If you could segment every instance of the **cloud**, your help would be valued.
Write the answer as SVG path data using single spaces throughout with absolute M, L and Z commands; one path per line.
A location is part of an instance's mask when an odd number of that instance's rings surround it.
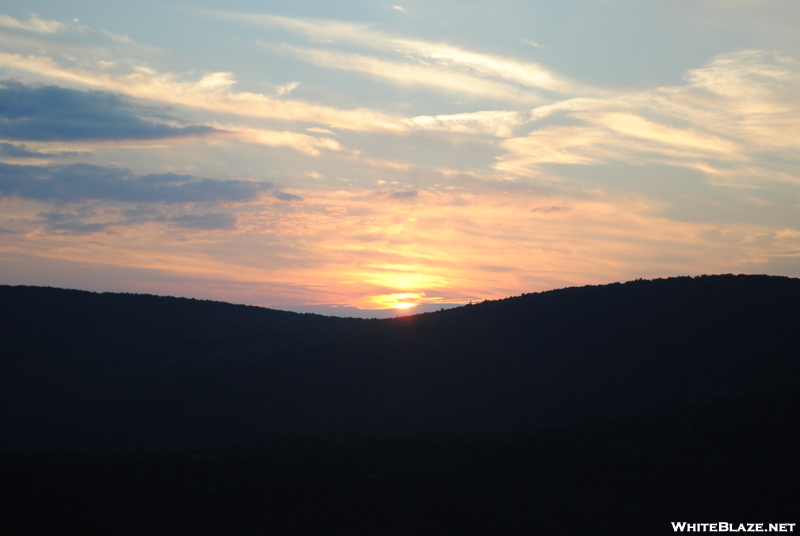
M 407 72 L 421 78 L 432 73 L 524 95 L 588 95 L 534 108 L 509 99 L 509 110 L 497 103 L 471 106 L 456 98 L 386 103 L 386 110 L 423 110 L 411 113 L 323 106 L 297 99 L 298 90 L 265 84 L 267 94 L 242 91 L 228 65 L 216 72 L 156 70 L 134 62 L 125 40 L 108 41 L 101 53 L 88 52 L 86 42 L 45 55 L 53 37 L 2 31 L 18 41 L 40 39 L 29 55 L 0 53 L 0 63 L 11 75 L 68 87 L 103 90 L 76 92 L 79 106 L 37 104 L 33 119 L 42 123 L 80 112 L 98 132 L 105 121 L 130 128 L 186 127 L 138 105 L 139 99 L 173 106 L 223 133 L 176 143 L 56 143 L 0 139 L 3 158 L 36 158 L 61 149 L 95 149 L 94 162 L 120 161 L 128 167 L 73 165 L 0 166 L 0 191 L 2 199 L 3 256 L 13 251 L 43 259 L 66 259 L 82 267 L 94 263 L 120 271 L 132 269 L 174 274 L 174 281 L 207 276 L 222 288 L 284 285 L 282 297 L 353 304 L 356 296 L 385 296 L 402 293 L 455 298 L 496 297 L 555 286 L 696 271 L 736 271 L 743 261 L 798 254 L 796 185 L 763 191 L 749 186 L 768 177 L 799 181 L 800 111 L 796 60 L 754 51 L 723 55 L 687 73 L 684 82 L 665 87 L 605 94 L 581 87 L 536 64 L 439 43 L 392 37 L 369 26 L 332 21 L 281 19 L 273 27 L 311 23 L 291 31 L 334 46 L 306 44 L 288 51 L 332 54 L 316 60 L 342 61 L 343 68 L 399 85 Z M 286 192 L 267 182 L 243 179 L 221 180 L 199 177 L 254 176 L 292 177 Z M 703 184 L 699 168 L 721 183 L 741 180 L 748 189 L 727 189 Z M 139 173 L 143 170 L 201 170 L 188 175 Z M 357 95 L 332 95 L 332 86 L 316 94 L 351 102 Z M 345 130 L 402 134 L 403 138 L 355 134 Z M 94 106 L 98 94 L 118 99 L 106 107 Z M 768 220 L 767 225 L 728 224 L 746 218 Z M 746 206 L 746 214 L 735 207 L 718 217 L 731 200 Z M 439 82 L 412 82 L 444 94 Z M 688 170 L 665 169 L 659 164 L 692 167 Z M 195 290 L 213 287 L 195 278 Z M 391 74 L 398 65 L 411 70 Z
M 432 189 L 419 192 L 413 205 L 395 202 L 390 194 L 414 190 L 383 190 L 370 195 L 318 194 L 313 198 L 319 208 L 325 202 L 343 205 L 342 214 L 311 215 L 314 204 L 305 205 L 307 239 L 321 246 L 317 258 L 326 260 L 320 267 L 307 266 L 303 280 L 321 280 L 350 294 L 347 304 L 373 308 L 367 300 L 353 301 L 357 289 L 365 296 L 420 292 L 451 298 L 501 297 L 525 289 L 540 289 L 611 280 L 622 270 L 627 274 L 684 272 L 729 266 L 752 246 L 726 245 L 725 258 L 703 233 L 720 227 L 710 223 L 672 221 L 662 216 L 663 205 L 627 192 L 617 197 L 597 192 L 574 196 L 531 194 L 519 188 L 509 192 L 463 189 L 463 204 L 453 204 L 449 193 Z M 492 259 L 492 267 L 515 267 L 510 270 L 486 268 L 486 259 Z M 465 294 L 471 289 L 479 295 Z
M 52 153 L 33 151 L 28 150 L 24 144 L 17 145 L 5 142 L 1 142 L 0 145 L 0 156 L 15 158 L 51 158 L 58 157 L 73 156 L 81 154 L 86 154 L 75 151 L 61 151 Z
M 0 156 L 4 156 L 16 158 L 28 158 L 45 156 L 44 153 L 26 150 L 23 144 L 19 146 L 3 142 L 5 143 L 0 143 Z
M 390 193 L 388 197 L 393 199 L 404 200 L 412 199 L 417 197 L 419 193 L 417 190 L 397 190 Z
M 100 31 L 100 35 L 111 41 L 121 45 L 125 45 L 128 48 L 133 48 L 149 52 L 161 52 L 160 48 L 150 45 L 142 44 L 138 43 L 125 34 L 115 34 L 104 29 Z M 85 32 L 89 29 L 84 27 L 82 30 Z
M 546 214 L 550 213 L 567 212 L 571 209 L 569 207 L 561 205 L 553 205 L 551 206 L 544 206 L 536 207 L 530 210 L 530 212 L 537 213 L 542 213 Z
M 276 91 L 277 96 L 282 96 L 288 94 L 299 86 L 301 82 L 293 81 L 286 84 L 279 86 Z
M 141 205 L 137 207 L 126 209 L 121 212 L 125 219 L 125 224 L 135 224 L 147 222 L 162 222 L 167 221 L 168 217 L 160 207 L 155 207 L 151 205 Z
M 605 98 L 587 98 L 571 99 L 532 110 L 530 117 L 537 128 L 525 136 L 506 139 L 500 145 L 509 152 L 498 158 L 495 169 L 521 176 L 537 175 L 543 164 L 655 163 L 693 168 L 714 176 L 717 182 L 737 182 L 763 179 L 796 182 L 800 164 L 800 60 L 758 50 L 719 55 L 705 66 L 687 72 L 684 86 L 664 87 Z
M 615 143 L 612 136 L 604 130 L 595 128 L 558 126 L 546 126 L 525 136 L 505 140 L 500 145 L 509 152 L 496 158 L 498 162 L 492 166 L 496 170 L 519 176 L 535 176 L 539 174 L 540 166 L 545 163 L 568 164 L 597 164 L 603 159 L 610 159 L 618 154 L 614 147 Z
M 265 118 L 318 123 L 328 127 L 359 131 L 380 131 L 400 134 L 412 130 L 438 130 L 507 137 L 514 126 L 525 120 L 527 113 L 492 111 L 418 117 L 407 119 L 367 109 L 344 110 L 260 94 L 233 91 L 236 82 L 231 72 L 210 73 L 193 82 L 181 80 L 173 73 L 158 73 L 150 69 L 137 69 L 127 74 L 110 73 L 101 68 L 96 71 L 63 67 L 50 58 L 0 53 L 0 65 L 60 79 L 70 83 L 80 83 L 129 96 L 198 108 L 214 112 L 231 113 L 248 118 Z M 84 111 L 87 115 L 83 135 L 128 137 L 175 137 L 215 132 L 211 126 L 177 127 L 140 118 L 144 110 L 112 93 L 101 91 L 82 92 L 60 88 L 35 88 L 7 83 L 4 92 L 28 92 L 43 98 L 48 91 L 58 94 L 62 101 L 76 100 L 74 108 L 57 107 L 59 101 L 44 103 L 56 109 L 49 110 L 50 117 L 21 118 L 3 127 L 25 138 L 53 138 L 79 135 L 69 127 L 71 119 Z M 329 67 L 344 66 L 392 79 L 405 84 L 422 84 L 474 95 L 489 94 L 511 100 L 532 98 L 532 94 L 508 85 L 462 73 L 448 71 L 440 66 L 400 64 L 357 55 L 288 47 L 290 51 L 312 54 L 314 60 Z M 217 129 L 236 130 L 255 143 L 290 146 L 307 154 L 318 155 L 320 149 L 339 150 L 338 142 L 329 138 L 316 138 L 286 131 L 270 131 L 214 124 Z M 93 110 L 93 98 L 104 106 Z M 317 128 L 316 132 L 333 134 L 330 130 Z
M 39 223 L 43 223 L 47 230 L 61 234 L 76 235 L 83 235 L 107 231 L 109 226 L 107 223 L 84 223 L 82 215 L 72 213 L 56 212 L 42 212 L 37 215 L 40 218 Z
M 424 86 L 457 93 L 484 96 L 508 100 L 539 100 L 538 95 L 520 90 L 507 84 L 481 78 L 473 75 L 452 70 L 443 65 L 435 65 L 413 64 L 380 59 L 364 55 L 298 47 L 287 45 L 273 45 L 260 43 L 266 50 L 285 55 L 323 67 L 360 72 L 404 86 Z
M 406 12 L 406 9 L 399 5 L 393 5 L 392 4 L 391 9 L 401 12 Z
M 326 137 L 317 137 L 305 134 L 288 131 L 276 131 L 240 126 L 225 125 L 220 127 L 228 133 L 236 136 L 243 141 L 270 146 L 286 146 L 312 156 L 319 155 L 321 149 L 336 151 L 343 149 L 336 140 Z M 305 129 L 314 132 L 331 133 L 322 129 Z
M 574 117 L 611 129 L 622 135 L 641 140 L 653 142 L 658 145 L 676 146 L 686 150 L 694 149 L 703 152 L 714 152 L 724 154 L 732 154 L 738 149 L 738 145 L 732 141 L 698 131 L 693 128 L 676 128 L 649 120 L 639 115 L 627 113 L 599 113 L 574 114 Z
M 530 39 L 526 38 L 520 38 L 520 42 L 526 44 L 533 46 L 536 48 L 544 48 L 544 45 L 538 43 Z
M 137 203 L 236 202 L 249 201 L 257 198 L 264 192 L 272 189 L 273 184 L 262 181 L 235 179 L 221 180 L 169 173 L 138 175 L 126 169 L 80 164 L 61 166 L 20 166 L 0 163 L 0 194 L 33 199 L 70 202 L 82 200 L 107 200 Z
M 310 127 L 305 129 L 306 130 L 310 132 L 312 132 L 331 135 L 335 137 L 336 133 L 330 130 L 317 127 Z
M 42 141 L 90 139 L 94 140 L 157 139 L 206 134 L 215 130 L 206 126 L 176 127 L 140 118 L 142 111 L 132 104 L 111 93 L 98 91 L 80 91 L 53 86 L 33 87 L 14 81 L 0 82 L 0 138 Z
M 310 36 L 316 40 L 325 39 L 335 42 L 345 42 L 394 53 L 400 52 L 407 58 L 419 61 L 432 60 L 440 67 L 454 74 L 466 69 L 472 76 L 497 78 L 523 86 L 561 93 L 574 93 L 581 90 L 585 91 L 589 89 L 554 73 L 540 64 L 532 62 L 523 62 L 500 56 L 473 52 L 456 46 L 392 36 L 374 30 L 367 25 L 334 20 L 283 17 L 273 15 L 205 10 L 201 11 L 216 18 L 242 23 L 281 28 L 285 30 Z M 351 61 L 354 66 L 359 62 Z M 360 60 L 362 65 L 367 61 Z
M 492 298 L 555 287 L 606 282 L 617 279 L 670 274 L 736 271 L 740 261 L 777 251 L 775 244 L 787 244 L 780 251 L 797 253 L 797 232 L 780 240 L 747 242 L 748 236 L 770 231 L 754 225 L 724 226 L 706 222 L 680 222 L 663 217 L 663 204 L 626 192 L 622 195 L 549 196 L 519 188 L 508 193 L 471 188 L 459 189 L 463 204 L 455 204 L 449 191 L 430 189 L 419 191 L 412 204 L 398 202 L 389 194 L 416 190 L 385 190 L 376 192 L 355 187 L 346 191 L 321 190 L 310 196 L 313 202 L 289 208 L 281 203 L 256 204 L 230 217 L 177 219 L 186 208 L 178 205 L 139 206 L 123 213 L 130 220 L 160 218 L 161 225 L 148 227 L 96 220 L 108 212 L 73 219 L 74 232 L 82 231 L 75 223 L 108 225 L 104 232 L 96 232 L 91 241 L 74 237 L 65 229 L 46 236 L 30 232 L 25 238 L 7 235 L 18 253 L 79 263 L 105 265 L 107 270 L 154 269 L 181 278 L 207 277 L 214 285 L 197 283 L 197 287 L 233 290 L 238 285 L 286 285 L 296 301 L 337 303 L 373 308 L 373 297 L 405 293 L 444 297 L 447 301 Z M 211 231 L 215 225 L 225 231 L 235 224 L 238 231 L 201 240 L 185 240 L 186 233 Z M 289 302 L 279 302 L 267 295 L 258 304 L 265 305 Z M 568 205 L 569 211 L 547 210 Z M 225 212 L 207 208 L 209 215 Z M 154 230 L 164 232 L 156 241 Z M 175 286 L 190 293 L 188 286 Z M 338 205 L 342 210 L 325 210 Z
M 273 197 L 283 201 L 292 202 L 297 202 L 302 201 L 305 199 L 299 195 L 278 191 L 273 192 Z
M 214 73 L 205 76 L 198 81 L 187 81 L 173 73 L 159 73 L 149 69 L 138 69 L 126 74 L 115 74 L 61 66 L 51 58 L 43 56 L 0 53 L 0 67 L 23 71 L 85 85 L 96 87 L 134 97 L 182 105 L 210 111 L 234 114 L 249 118 L 264 118 L 317 123 L 331 127 L 357 131 L 401 132 L 407 129 L 401 125 L 401 119 L 384 113 L 367 109 L 342 109 L 295 100 L 289 100 L 257 93 L 231 91 L 235 82 L 230 72 Z
M 208 213 L 200 215 L 186 214 L 174 217 L 170 221 L 183 228 L 202 230 L 232 230 L 236 228 L 237 220 L 235 216 L 231 214 L 221 213 Z
M 177 228 L 202 231 L 219 230 L 229 231 L 237 229 L 237 218 L 233 214 L 214 212 L 198 214 L 186 213 L 169 216 L 162 210 L 138 207 L 139 208 L 120 211 L 123 219 L 116 219 L 112 216 L 120 213 L 112 210 L 100 215 L 97 210 L 87 209 L 82 210 L 78 213 L 66 211 L 47 211 L 38 213 L 36 223 L 42 225 L 45 230 L 56 234 L 73 235 L 83 235 L 97 233 L 117 233 L 123 228 L 151 222 L 170 223 Z M 99 219 L 106 221 L 95 221 Z
M 735 53 L 721 54 L 706 66 L 687 72 L 686 79 L 691 85 L 719 95 L 745 101 L 772 99 L 777 97 L 776 105 L 783 101 L 789 100 L 797 102 L 797 96 L 793 91 L 800 80 L 798 72 L 798 60 L 775 53 L 769 53 L 762 51 L 751 50 Z
M 214 72 L 204 76 L 197 82 L 196 87 L 202 91 L 213 92 L 228 89 L 237 83 L 232 72 Z M 146 74 L 155 74 L 153 71 Z
M 65 28 L 64 24 L 60 22 L 51 20 L 43 20 L 36 14 L 32 14 L 28 21 L 24 22 L 4 14 L 0 14 L 0 26 L 13 29 L 27 31 L 36 33 L 53 34 Z
M 513 136 L 512 129 L 516 126 L 526 123 L 529 119 L 529 114 L 509 111 L 481 111 L 467 113 L 430 116 L 419 116 L 409 119 L 406 123 L 413 128 L 426 130 L 458 132 L 473 134 L 487 134 L 503 138 Z

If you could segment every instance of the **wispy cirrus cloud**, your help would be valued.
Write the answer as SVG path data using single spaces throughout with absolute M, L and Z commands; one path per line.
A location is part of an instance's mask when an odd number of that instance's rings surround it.
M 59 51 L 70 55 L 82 53 L 97 57 L 112 55 L 123 51 L 130 52 L 134 51 L 150 53 L 159 52 L 159 47 L 138 43 L 127 35 L 115 33 L 104 29 L 94 30 L 74 19 L 66 23 L 56 20 L 46 20 L 33 13 L 27 21 L 12 17 L 6 14 L 0 14 L 0 43 L 14 49 L 34 48 L 40 50 L 55 45 Z M 108 67 L 114 63 L 98 57 L 96 61 L 104 61 Z
M 619 95 L 612 98 L 578 98 L 536 108 L 531 113 L 532 125 L 542 125 L 523 137 L 509 138 L 501 143 L 508 153 L 499 157 L 496 169 L 522 176 L 537 176 L 541 164 L 596 164 L 616 162 L 657 163 L 695 168 L 719 179 L 726 176 L 737 181 L 744 176 L 786 180 L 786 166 L 800 171 L 800 96 L 800 60 L 760 51 L 744 51 L 719 56 L 703 67 L 688 71 L 685 86 L 666 87 Z M 573 124 L 560 126 L 566 120 Z
M 436 131 L 460 132 L 472 134 L 487 134 L 502 138 L 512 137 L 514 127 L 527 123 L 530 118 L 530 114 L 526 112 L 502 111 L 479 111 L 466 113 L 429 116 L 417 116 L 407 120 L 407 124 L 416 129 Z
M 468 73 L 458 72 L 441 65 L 430 65 L 386 60 L 364 55 L 326 50 L 305 48 L 288 45 L 274 45 L 261 42 L 261 46 L 268 51 L 284 55 L 323 67 L 360 72 L 401 86 L 423 86 L 461 94 L 476 95 L 514 101 L 536 101 L 541 99 L 536 93 L 522 91 L 515 87 Z
M 194 108 L 213 113 L 234 114 L 250 119 L 255 118 L 310 122 L 329 128 L 402 134 L 411 130 L 432 130 L 507 137 L 520 120 L 517 112 L 487 111 L 408 118 L 368 109 L 342 109 L 285 98 L 300 82 L 293 82 L 279 87 L 276 95 L 236 91 L 236 76 L 229 71 L 212 72 L 201 76 L 162 72 L 136 63 L 101 60 L 76 63 L 41 54 L 16 54 L 0 52 L 0 66 L 21 73 L 34 74 L 73 85 L 77 84 L 129 97 Z M 489 96 L 509 102 L 524 103 L 538 100 L 535 92 L 500 78 L 485 77 L 469 69 L 451 69 L 447 58 L 465 51 L 442 45 L 436 49 L 442 61 L 399 61 L 359 54 L 279 45 L 265 45 L 282 53 L 327 67 L 357 71 L 402 85 L 417 85 L 475 96 Z M 339 150 L 338 144 L 329 138 L 314 139 L 287 131 L 230 127 L 251 142 L 290 146 L 308 154 L 317 154 L 320 149 Z M 188 135 L 209 126 L 184 126 L 151 121 L 150 130 L 163 129 L 162 135 Z M 347 31 L 352 25 L 333 20 L 328 26 L 324 21 L 312 21 L 312 26 L 324 26 L 324 35 L 352 35 Z M 383 47 L 394 46 L 386 37 L 377 35 Z M 113 42 L 128 43 L 130 38 L 114 35 Z M 58 128 L 47 131 L 52 138 L 58 132 Z M 413 45 L 420 51 L 425 43 L 420 42 Z M 212 123 L 218 130 L 226 128 L 219 123 Z
M 234 136 L 241 141 L 275 147 L 288 147 L 311 156 L 318 156 L 322 150 L 335 151 L 341 151 L 342 147 L 336 139 L 326 136 L 321 137 L 290 131 L 278 131 L 256 128 L 240 125 L 221 125 L 215 123 L 215 126 L 229 135 Z
M 65 25 L 59 21 L 49 20 L 44 20 L 36 14 L 32 14 L 27 21 L 22 21 L 5 14 L 0 14 L 0 26 L 11 29 L 44 34 L 54 34 L 66 28 Z
M 342 150 L 335 139 L 288 131 L 278 131 L 238 125 L 189 125 L 181 126 L 161 122 L 169 118 L 150 107 L 146 108 L 106 91 L 82 91 L 54 86 L 29 86 L 13 81 L 0 81 L 0 139 L 35 141 L 67 141 L 90 140 L 99 141 L 132 140 L 154 140 L 183 137 L 217 135 L 237 138 L 245 142 L 277 147 L 290 147 L 303 153 L 316 156 L 323 150 Z M 0 150 L 1 155 L 16 157 L 43 157 L 65 155 L 70 152 L 50 153 L 34 153 L 5 143 Z M 220 75 L 204 81 L 204 87 L 219 88 L 230 84 L 228 73 L 214 73 Z
M 394 36 L 375 30 L 369 25 L 334 20 L 284 17 L 276 15 L 204 10 L 199 12 L 219 19 L 248 24 L 253 24 L 280 29 L 308 36 L 316 41 L 324 40 L 333 43 L 349 43 L 363 46 L 367 48 L 397 54 L 409 61 L 430 62 L 451 73 L 464 72 L 479 78 L 492 78 L 519 85 L 525 88 L 540 89 L 558 93 L 597 92 L 557 74 L 537 63 L 521 61 L 496 55 L 475 52 L 456 46 Z M 359 70 L 364 68 L 353 61 L 354 69 Z
M 194 80 L 187 80 L 173 73 L 159 73 L 151 69 L 137 69 L 124 74 L 61 65 L 50 57 L 0 53 L 0 66 L 101 89 L 109 101 L 119 103 L 115 112 L 122 115 L 128 105 L 127 118 L 132 127 L 137 120 L 132 107 L 109 92 L 137 98 L 245 117 L 316 123 L 332 128 L 357 131 L 367 131 L 401 134 L 413 130 L 431 130 L 507 136 L 526 116 L 517 112 L 487 111 L 407 118 L 369 109 L 343 109 L 249 92 L 234 92 L 236 81 L 231 72 L 210 73 Z M 160 128 L 162 137 L 211 133 L 213 129 L 239 132 L 251 141 L 268 145 L 290 145 L 307 154 L 316 154 L 320 148 L 339 150 L 338 142 L 329 138 L 317 138 L 288 131 L 278 131 L 220 124 L 177 127 L 138 120 L 143 134 L 147 127 L 154 138 Z M 485 80 L 478 80 L 479 91 L 494 91 L 514 99 L 524 95 L 513 88 Z M 468 84 L 469 80 L 462 80 L 437 71 L 438 76 L 431 84 Z M 405 72 L 377 62 L 389 77 Z M 64 95 L 80 95 L 77 90 L 60 89 Z M 424 70 L 416 72 L 413 65 L 410 70 L 422 78 L 429 78 Z M 67 109 L 63 113 L 78 113 Z M 118 129 L 120 137 L 125 129 Z M 49 136 L 56 136 L 56 129 Z
M 532 40 L 527 38 L 520 38 L 520 42 L 526 44 L 527 44 L 536 48 L 544 48 L 544 45 L 543 45 Z
M 298 81 L 293 81 L 286 84 L 279 86 L 276 91 L 277 96 L 282 96 L 288 94 L 301 85 Z
M 233 114 L 248 117 L 318 123 L 329 127 L 360 131 L 398 132 L 404 130 L 400 118 L 382 112 L 366 109 L 342 109 L 296 100 L 290 100 L 252 92 L 236 92 L 231 89 L 236 82 L 231 72 L 210 73 L 197 80 L 187 80 L 173 73 L 159 73 L 151 69 L 135 69 L 131 72 L 120 74 L 62 65 L 48 56 L 0 53 L 0 67 L 39 75 L 63 81 L 120 93 L 129 96 L 216 112 Z

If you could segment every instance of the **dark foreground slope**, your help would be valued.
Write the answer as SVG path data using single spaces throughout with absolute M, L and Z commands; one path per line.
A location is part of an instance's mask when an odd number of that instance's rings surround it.
M 413 317 L 374 321 L 330 318 L 203 301 L 27 287 L 0 287 L 0 533 L 12 535 L 403 535 L 674 534 L 672 522 L 707 523 L 796 523 L 800 498 L 798 327 L 800 323 L 800 280 L 757 276 L 717 276 L 636 282 L 552 291 Z
M 551 291 L 420 315 L 386 320 L 340 319 L 204 301 L 125 294 L 102 294 L 38 287 L 0 287 L 2 354 L 0 364 L 0 449 L 10 451 L 107 451 L 146 448 L 194 448 L 280 437 L 337 433 L 405 433 L 441 430 L 467 433 L 633 415 L 722 396 L 734 396 L 794 389 L 800 378 L 800 280 L 765 276 L 711 276 L 677 278 Z
M 276 439 L 252 445 L 183 452 L 150 452 L 104 455 L 50 454 L 0 454 L 0 527 L 6 535 L 114 536 L 235 535 L 485 536 L 502 535 L 674 535 L 671 522 L 712 523 L 769 523 L 798 523 L 800 471 L 795 428 L 800 418 L 799 398 L 775 394 L 721 400 L 620 421 L 478 434 L 437 433 L 396 436 L 366 436 L 354 435 Z

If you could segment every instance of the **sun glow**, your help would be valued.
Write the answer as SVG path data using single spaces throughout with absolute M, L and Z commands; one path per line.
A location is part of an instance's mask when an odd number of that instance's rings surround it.
M 375 307 L 382 309 L 397 309 L 406 310 L 417 306 L 420 299 L 424 298 L 424 294 L 420 293 L 394 293 L 396 294 L 379 295 L 370 297 L 369 300 Z

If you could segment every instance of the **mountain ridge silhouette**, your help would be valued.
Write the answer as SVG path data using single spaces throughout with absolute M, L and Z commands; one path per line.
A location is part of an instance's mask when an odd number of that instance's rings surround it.
M 258 441 L 271 438 L 347 433 L 395 434 L 442 431 L 469 433 L 627 417 L 721 397 L 796 390 L 799 374 L 800 279 L 742 274 L 644 280 L 546 291 L 423 314 L 387 319 L 336 318 L 200 300 L 132 294 L 98 293 L 42 287 L 0 286 L 0 332 L 5 348 L 0 369 L 0 450 L 101 452 L 159 448 L 182 449 Z

